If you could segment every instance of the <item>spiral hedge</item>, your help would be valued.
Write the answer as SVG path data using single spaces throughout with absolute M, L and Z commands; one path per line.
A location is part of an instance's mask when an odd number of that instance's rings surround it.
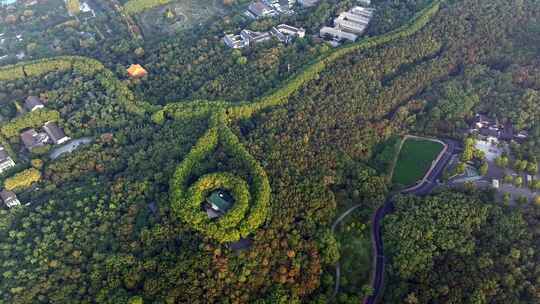
M 257 161 L 241 144 L 238 138 L 229 128 L 226 123 L 226 116 L 224 112 L 211 116 L 211 127 L 192 149 L 178 167 L 171 181 L 171 202 L 173 210 L 180 219 L 196 230 L 222 243 L 236 241 L 251 234 L 266 220 L 270 199 L 270 185 L 266 173 Z M 205 159 L 209 155 L 217 149 L 219 143 L 222 147 L 225 153 L 231 157 L 233 161 L 242 163 L 247 169 L 247 174 L 241 177 L 227 172 L 213 172 L 202 176 L 190 185 L 193 173 Z M 223 189 L 231 192 L 235 200 L 235 204 L 229 212 L 216 221 L 210 220 L 200 206 L 210 192 L 217 189 Z

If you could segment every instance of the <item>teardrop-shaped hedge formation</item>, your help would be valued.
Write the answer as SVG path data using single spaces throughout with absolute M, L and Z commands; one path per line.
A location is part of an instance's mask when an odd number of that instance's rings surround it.
M 193 148 L 178 167 L 171 182 L 171 193 L 172 207 L 178 217 L 184 222 L 189 224 L 196 230 L 220 242 L 233 242 L 247 236 L 255 231 L 266 219 L 270 198 L 270 187 L 268 177 L 261 166 L 240 143 L 238 138 L 227 126 L 224 113 L 212 115 L 212 126 Z M 247 175 L 241 177 L 229 172 L 213 172 L 200 176 L 193 176 L 203 161 L 217 149 L 219 143 L 224 151 L 235 163 L 242 163 L 247 169 Z M 212 190 L 221 189 L 230 191 L 236 201 L 232 209 L 219 219 L 210 220 L 200 206 Z M 197 180 L 190 184 L 193 179 Z
M 414 34 L 424 27 L 439 10 L 443 0 L 434 0 L 429 6 L 421 11 L 407 24 L 384 35 L 364 39 L 322 55 L 307 66 L 304 70 L 285 82 L 285 85 L 253 102 L 232 103 L 224 101 L 198 101 L 169 104 L 152 116 L 154 123 L 162 124 L 168 118 L 179 120 L 189 117 L 210 118 L 211 127 L 192 149 L 177 169 L 171 181 L 171 196 L 173 209 L 184 222 L 191 224 L 193 228 L 221 242 L 235 241 L 250 234 L 265 221 L 268 211 L 271 190 L 267 176 L 260 164 L 244 148 L 237 137 L 228 127 L 229 122 L 250 118 L 253 114 L 270 107 L 286 104 L 291 96 L 307 83 L 318 78 L 320 73 L 328 66 L 349 53 L 376 47 Z M 245 194 L 244 181 L 240 182 L 237 176 L 227 173 L 214 172 L 208 175 L 198 176 L 199 180 L 195 181 L 191 187 L 188 183 L 194 180 L 194 172 L 199 172 L 206 157 L 217 149 L 218 143 L 222 144 L 226 153 L 236 162 L 240 161 L 245 164 L 249 172 L 248 180 L 245 184 L 250 192 Z M 218 188 L 223 188 L 232 192 L 237 204 L 230 212 L 215 222 L 207 219 L 201 205 L 209 192 Z M 243 204 L 247 196 L 248 208 Z

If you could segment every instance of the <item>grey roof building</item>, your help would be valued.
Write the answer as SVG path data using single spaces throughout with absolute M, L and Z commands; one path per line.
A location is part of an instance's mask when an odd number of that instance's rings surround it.
M 305 36 L 305 29 L 301 28 L 297 28 L 286 24 L 282 24 L 278 25 L 274 28 L 283 34 L 300 38 L 304 38 Z
M 7 153 L 3 147 L 0 147 L 0 173 L 2 173 L 10 168 L 15 166 L 15 162 L 13 160 Z
M 39 133 L 34 129 L 30 129 L 21 133 L 21 139 L 26 148 L 30 151 L 35 148 L 45 146 L 49 140 L 49 136 L 45 133 L 41 132 Z
M 246 40 L 240 35 L 226 34 L 223 39 L 224 43 L 231 48 L 236 49 L 247 47 L 249 45 L 249 41 Z
M 334 39 L 340 41 L 344 40 L 348 40 L 353 42 L 357 40 L 358 36 L 355 34 L 342 31 L 339 29 L 334 28 L 324 26 L 326 27 L 321 28 L 320 31 L 320 35 L 321 37 L 330 36 Z
M 289 43 L 291 40 L 291 36 L 286 35 L 282 33 L 275 27 L 273 27 L 270 32 L 273 36 L 277 38 L 280 42 L 287 43 Z
M 21 204 L 16 195 L 14 192 L 6 190 L 2 190 L 0 193 L 0 197 L 4 203 L 8 208 L 12 208 L 12 207 L 21 205 Z
M 261 1 L 257 1 L 252 3 L 248 6 L 248 11 L 252 14 L 257 18 L 267 17 L 271 16 L 275 16 L 277 15 L 277 11 L 273 9 L 273 8 Z
M 36 96 L 28 96 L 25 101 L 25 108 L 29 111 L 34 111 L 38 109 L 44 108 L 44 106 L 40 99 Z
M 66 136 L 63 130 L 54 122 L 47 122 L 43 127 L 43 129 L 47 134 L 54 144 L 62 144 L 70 140 L 70 138 Z
M 249 30 L 243 29 L 240 34 L 243 38 L 244 40 L 249 41 L 249 44 L 255 44 L 266 41 L 271 39 L 272 35 L 268 32 L 257 32 Z

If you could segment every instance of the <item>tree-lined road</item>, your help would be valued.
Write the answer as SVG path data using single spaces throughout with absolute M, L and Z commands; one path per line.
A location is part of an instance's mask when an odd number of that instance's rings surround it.
M 374 304 L 381 295 L 384 282 L 384 276 L 385 260 L 381 228 L 381 223 L 385 215 L 392 212 L 394 206 L 391 194 L 384 205 L 375 212 L 372 222 L 372 240 L 375 263 L 375 270 L 373 274 L 372 282 L 373 294 L 364 300 L 364 304 Z M 453 155 L 457 151 L 459 146 L 457 142 L 452 140 L 444 140 L 447 146 L 443 154 L 439 157 L 437 162 L 430 170 L 420 184 L 415 187 L 407 189 L 401 192 L 403 194 L 411 194 L 421 196 L 429 194 L 437 185 L 437 181 Z

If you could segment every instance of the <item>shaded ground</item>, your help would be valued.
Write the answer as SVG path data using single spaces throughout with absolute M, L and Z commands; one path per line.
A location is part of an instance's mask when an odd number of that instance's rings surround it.
M 431 166 L 433 162 L 444 148 L 440 143 L 433 141 L 414 138 L 409 138 L 404 143 L 399 155 L 392 179 L 392 183 L 402 185 L 408 186 L 413 184 L 424 176 Z
M 335 233 L 337 239 L 340 245 L 340 260 L 338 266 L 339 283 L 335 296 L 339 297 L 340 294 L 352 294 L 357 295 L 362 293 L 362 287 L 369 283 L 372 258 L 372 248 L 369 227 L 360 220 L 358 209 L 354 209 L 347 218 L 337 225 Z

